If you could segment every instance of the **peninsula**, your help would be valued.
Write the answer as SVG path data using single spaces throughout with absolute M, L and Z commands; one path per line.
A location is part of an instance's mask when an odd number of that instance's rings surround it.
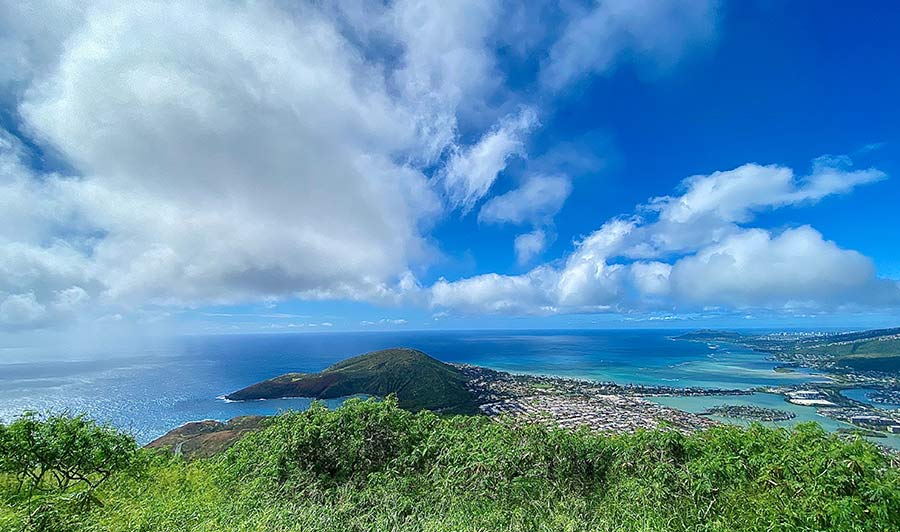
M 396 396 L 400 407 L 414 411 L 426 409 L 442 413 L 469 414 L 478 412 L 477 404 L 474 396 L 466 386 L 467 378 L 458 368 L 439 361 L 418 350 L 407 348 L 393 348 L 363 354 L 337 363 L 318 373 L 289 373 L 250 386 L 227 395 L 226 399 L 234 401 L 291 397 L 306 397 L 320 399 L 327 399 L 358 395 L 386 396 L 392 394 Z
M 318 373 L 290 373 L 257 383 L 230 394 L 224 398 L 234 401 L 296 397 L 327 399 L 360 395 L 384 397 L 394 394 L 400 407 L 410 411 L 429 410 L 444 414 L 481 414 L 493 419 L 508 418 L 524 423 L 540 422 L 564 428 L 582 427 L 599 432 L 627 433 L 667 426 L 686 433 L 716 424 L 707 418 L 660 405 L 645 398 L 678 395 L 743 395 L 751 393 L 743 390 L 621 385 L 615 383 L 536 375 L 519 375 L 466 364 L 448 364 L 435 359 L 421 351 L 409 348 L 393 348 L 364 354 L 339 362 Z M 162 446 L 173 447 L 171 443 L 193 438 L 193 427 L 186 428 L 160 440 Z M 201 437 L 218 442 L 227 435 L 212 436 L 204 429 Z M 226 430 L 228 426 L 203 428 L 215 433 Z M 193 448 L 193 444 L 183 446 L 186 451 Z
M 363 354 L 344 360 L 317 373 L 290 373 L 257 383 L 230 394 L 225 398 L 234 401 L 296 397 L 327 399 L 364 395 L 380 397 L 395 396 L 399 407 L 412 411 L 430 410 L 442 414 L 477 414 L 496 421 L 508 421 L 521 425 L 539 424 L 565 428 L 586 428 L 592 432 L 622 434 L 664 428 L 688 434 L 719 424 L 711 416 L 768 422 L 789 420 L 795 416 L 791 412 L 754 406 L 722 404 L 700 413 L 691 413 L 659 404 L 653 398 L 672 396 L 735 396 L 752 394 L 749 390 L 630 385 L 553 376 L 515 374 L 472 365 L 444 363 L 419 350 L 408 348 L 393 348 Z M 249 432 L 254 432 L 265 425 L 265 420 L 254 418 L 237 418 L 226 423 L 209 421 L 187 424 L 154 441 L 149 447 L 168 448 L 189 458 L 209 456 L 228 448 Z M 886 431 L 897 422 L 837 393 L 825 395 L 817 390 L 779 391 L 792 401 L 823 401 L 834 407 L 821 410 L 823 414 L 855 425 L 861 429 L 870 428 Z M 720 333 L 704 331 L 698 335 L 708 341 Z M 825 397 L 844 402 L 839 408 Z

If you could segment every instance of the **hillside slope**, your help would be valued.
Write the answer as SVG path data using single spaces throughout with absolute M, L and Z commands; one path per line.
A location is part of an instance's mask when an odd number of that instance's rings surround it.
M 853 371 L 871 371 L 885 373 L 900 373 L 900 328 L 891 328 L 845 333 L 817 335 L 768 335 L 744 334 L 726 331 L 702 330 L 689 332 L 675 337 L 675 339 L 711 342 L 727 342 L 774 354 L 779 360 L 797 362 L 803 365 L 840 372 Z
M 410 410 L 421 410 L 425 409 L 450 413 L 477 413 L 477 406 L 473 396 L 465 387 L 466 378 L 454 367 L 439 361 L 418 350 L 406 348 L 395 348 L 367 353 L 342 361 L 318 373 L 290 373 L 252 385 L 227 396 L 229 400 L 269 399 L 287 397 L 309 397 L 325 399 L 361 394 L 383 397 L 395 393 L 401 407 Z
M 250 433 L 219 455 L 190 462 L 145 450 L 136 470 L 120 472 L 95 493 L 97 503 L 85 510 L 75 489 L 62 494 L 16 492 L 20 484 L 14 473 L 0 473 L 0 531 L 115 532 L 277 531 L 284 532 L 533 532 L 538 531 L 695 532 L 825 531 L 883 532 L 900 530 L 900 473 L 896 461 L 862 439 L 840 439 L 809 423 L 790 429 L 769 429 L 757 424 L 745 428 L 723 425 L 687 435 L 667 430 L 615 436 L 553 428 L 540 424 L 495 423 L 483 416 L 438 416 L 399 409 L 394 401 L 349 401 L 333 411 L 322 405 L 273 417 L 262 430 Z
M 259 430 L 265 426 L 269 418 L 262 416 L 238 416 L 225 423 L 213 420 L 209 420 L 187 423 L 171 431 L 149 443 L 146 447 L 150 449 L 168 449 L 189 459 L 209 457 L 224 451 L 249 432 Z

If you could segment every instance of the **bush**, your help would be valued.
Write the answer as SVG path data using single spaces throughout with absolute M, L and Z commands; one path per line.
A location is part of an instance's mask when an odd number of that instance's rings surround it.
M 307 411 L 284 413 L 271 428 L 260 433 L 253 434 L 241 441 L 235 450 L 226 454 L 228 460 L 237 467 L 238 474 L 247 477 L 263 476 L 281 486 L 298 487 L 309 484 L 325 487 L 351 482 L 362 482 L 371 474 L 382 470 L 401 458 L 409 455 L 423 437 L 423 429 L 437 418 L 426 411 L 415 414 L 398 408 L 396 398 L 390 397 L 383 401 L 350 399 L 338 410 L 331 410 L 317 401 Z
M 77 487 L 92 491 L 109 479 L 114 473 L 128 469 L 135 463 L 138 455 L 138 448 L 134 438 L 106 425 L 100 425 L 82 416 L 71 416 L 64 414 L 53 414 L 41 415 L 33 411 L 25 413 L 11 424 L 0 429 L 0 471 L 14 476 L 18 480 L 16 490 L 64 492 L 70 488 Z
M 148 458 L 146 475 L 119 474 L 96 489 L 106 503 L 80 512 L 71 496 L 91 492 L 69 488 L 63 498 L 39 493 L 28 499 L 5 496 L 0 481 L 0 530 L 107 532 L 213 532 L 234 530 L 291 532 L 496 531 L 684 531 L 900 531 L 900 473 L 887 456 L 865 440 L 845 441 L 810 423 L 791 430 L 721 426 L 685 436 L 668 430 L 614 436 L 492 421 L 480 416 L 441 417 L 429 412 L 410 413 L 397 407 L 395 401 L 354 400 L 333 411 L 316 404 L 310 411 L 282 414 L 260 431 L 246 437 L 219 456 L 187 462 L 176 455 L 138 451 Z M 8 442 L 9 426 L 0 440 Z

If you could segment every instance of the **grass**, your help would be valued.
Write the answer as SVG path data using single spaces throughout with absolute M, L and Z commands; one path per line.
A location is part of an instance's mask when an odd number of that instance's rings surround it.
M 889 459 L 864 440 L 845 441 L 826 433 L 816 424 L 801 425 L 795 430 L 723 426 L 686 436 L 670 431 L 613 436 L 493 422 L 478 416 L 440 416 L 425 411 L 414 413 L 398 408 L 396 402 L 351 400 L 333 412 L 319 405 L 308 411 L 281 415 L 262 431 L 250 434 L 219 456 L 187 462 L 177 457 L 145 451 L 147 459 L 140 471 L 117 475 L 96 494 L 103 503 L 81 513 L 69 510 L 57 495 L 47 506 L 59 508 L 49 531 L 121 532 L 324 531 L 370 532 L 405 531 L 452 532 L 467 531 L 798 531 L 803 530 L 900 531 L 900 475 Z M 38 503 L 13 495 L 9 478 L 0 482 L 0 530 L 21 530 Z

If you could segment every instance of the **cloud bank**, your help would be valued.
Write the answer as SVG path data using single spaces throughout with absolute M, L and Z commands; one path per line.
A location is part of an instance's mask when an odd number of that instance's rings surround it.
M 900 282 L 878 278 L 871 260 L 855 251 L 843 249 L 808 225 L 776 231 L 746 226 L 759 211 L 816 201 L 828 195 L 846 193 L 856 186 L 886 178 L 877 169 L 853 170 L 847 157 L 823 157 L 815 160 L 810 175 L 797 179 L 791 169 L 775 165 L 748 164 L 729 171 L 689 177 L 682 182 L 680 195 L 658 197 L 637 208 L 637 213 L 608 220 L 599 229 L 576 242 L 574 251 L 558 265 L 545 264 L 519 276 L 488 274 L 451 282 L 442 279 L 431 288 L 431 306 L 474 313 L 553 314 L 557 313 L 634 312 L 657 310 L 693 311 L 718 307 L 736 309 L 856 308 L 870 306 L 900 306 Z
M 882 305 L 896 304 L 896 284 L 876 278 L 870 260 L 828 241 L 809 226 L 775 232 L 745 227 L 758 211 L 811 202 L 885 177 L 876 170 L 852 170 L 844 158 L 817 159 L 810 176 L 798 179 L 784 167 L 751 165 L 686 180 L 680 194 L 652 199 L 630 216 L 612 220 L 579 241 L 568 256 L 518 275 L 488 274 L 427 285 L 442 252 L 431 231 L 439 223 L 476 214 L 480 225 L 517 227 L 512 245 L 520 265 L 533 264 L 555 239 L 554 218 L 576 188 L 564 168 L 525 173 L 511 189 L 498 193 L 498 183 L 513 162 L 526 159 L 551 100 L 570 86 L 626 62 L 665 68 L 715 36 L 717 1 L 628 2 L 609 0 L 578 8 L 547 3 L 517 7 L 501 1 L 177 2 L 45 1 L 0 6 L 0 98 L 6 130 L 0 132 L 0 330 L 13 331 L 51 327 L 79 320 L 115 320 L 157 309 L 290 299 L 363 301 L 379 305 L 409 304 L 454 311 L 520 313 L 598 312 L 694 305 L 829 305 L 844 301 Z M 509 86 L 497 49 L 514 45 L 521 57 L 539 58 L 533 76 L 519 92 Z M 551 14 L 552 24 L 525 24 L 532 11 Z M 790 271 L 789 261 L 812 261 L 804 272 Z M 749 274 L 756 267 L 777 273 L 757 280 Z

